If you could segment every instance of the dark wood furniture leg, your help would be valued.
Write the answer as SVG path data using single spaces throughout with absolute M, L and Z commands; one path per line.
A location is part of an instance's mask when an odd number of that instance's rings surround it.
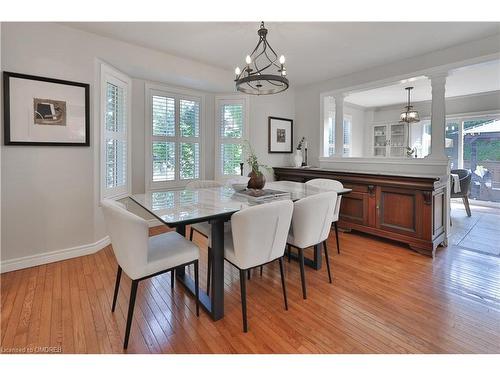
M 337 251 L 339 255 L 340 253 L 339 237 L 338 235 L 338 223 L 336 222 L 334 222 L 334 226 L 336 238 Z
M 468 198 L 467 196 L 463 197 L 462 198 L 463 201 L 467 214 L 468 217 L 471 217 L 471 211 Z
M 331 271 L 330 269 L 329 258 L 328 253 L 326 239 L 323 243 L 324 250 L 325 254 L 325 259 L 327 267 L 328 275 L 330 284 L 331 283 L 332 283 Z
M 306 285 L 305 278 L 304 259 L 303 249 L 298 248 L 299 260 L 300 267 L 301 279 L 303 295 L 303 299 L 307 299 Z
M 283 258 L 285 257 L 280 257 L 279 260 L 280 271 L 282 286 L 283 296 L 284 298 L 285 310 L 288 310 L 287 298 L 286 289 L 285 278 L 284 269 Z
M 111 311 L 114 312 L 115 310 L 117 298 L 119 291 L 120 281 L 121 279 L 122 269 L 119 265 L 117 271 L 115 286 L 114 295 L 112 306 L 112 307 Z
M 245 270 L 240 270 L 240 288 L 241 296 L 242 312 L 243 326 L 243 330 L 244 332 L 248 332 L 247 319 L 246 298 L 246 274 Z
M 127 317 L 126 328 L 124 340 L 124 344 L 123 349 L 127 349 L 128 345 L 129 338 L 134 309 L 135 305 L 135 302 L 137 291 L 139 281 L 137 280 L 132 280 L 130 296 L 128 312 Z

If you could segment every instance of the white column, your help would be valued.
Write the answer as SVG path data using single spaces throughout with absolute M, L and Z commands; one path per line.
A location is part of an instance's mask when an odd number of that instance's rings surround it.
M 445 132 L 446 120 L 445 97 L 445 89 L 447 73 L 441 73 L 428 77 L 431 79 L 432 93 L 431 118 L 431 151 L 428 157 L 435 159 L 446 159 L 445 148 Z
M 343 153 L 343 129 L 344 107 L 344 94 L 337 94 L 334 96 L 335 100 L 335 150 L 334 157 L 342 157 Z

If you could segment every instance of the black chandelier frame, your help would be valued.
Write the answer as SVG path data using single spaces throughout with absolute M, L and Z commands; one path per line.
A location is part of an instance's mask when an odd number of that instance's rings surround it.
M 235 83 L 238 91 L 253 95 L 264 95 L 275 94 L 286 90 L 289 86 L 289 81 L 286 77 L 286 70 L 283 64 L 279 63 L 278 55 L 271 46 L 267 40 L 268 31 L 265 27 L 264 22 L 262 22 L 258 31 L 259 39 L 258 43 L 250 55 L 251 62 L 246 64 L 246 66 L 240 73 L 236 75 Z M 270 74 L 267 70 L 273 67 L 277 68 L 278 74 Z

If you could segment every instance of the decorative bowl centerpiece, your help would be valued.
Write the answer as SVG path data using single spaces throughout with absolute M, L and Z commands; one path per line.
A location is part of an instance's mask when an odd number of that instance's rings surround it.
M 247 153 L 247 163 L 251 169 L 251 171 L 248 175 L 250 178 L 246 187 L 250 189 L 255 189 L 259 190 L 264 188 L 266 180 L 264 175 L 260 169 L 262 167 L 272 171 L 272 168 L 267 166 L 263 164 L 259 164 L 257 157 L 252 147 L 248 141 L 244 143 Z

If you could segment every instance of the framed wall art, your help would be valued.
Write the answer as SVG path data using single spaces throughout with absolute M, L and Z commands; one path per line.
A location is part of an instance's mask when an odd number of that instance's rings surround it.
M 4 145 L 36 145 L 59 146 L 90 146 L 89 84 L 15 73 L 3 72 L 4 104 Z
M 268 153 L 292 153 L 293 143 L 293 120 L 284 118 L 274 117 L 268 117 L 268 126 L 269 130 L 268 137 Z

